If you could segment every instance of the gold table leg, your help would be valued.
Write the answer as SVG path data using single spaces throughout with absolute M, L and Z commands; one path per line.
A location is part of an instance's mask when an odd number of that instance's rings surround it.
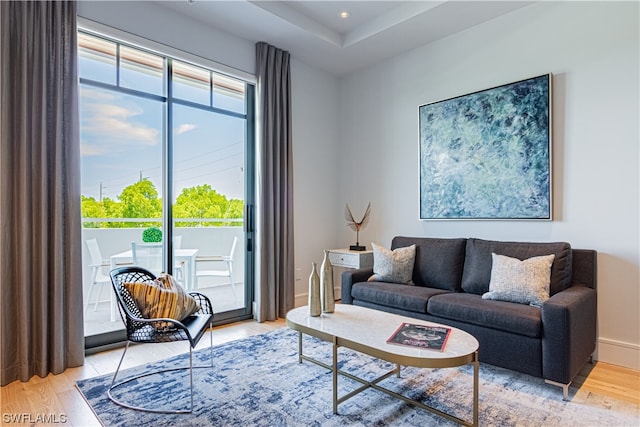
M 474 355 L 474 359 L 475 359 L 473 363 L 474 367 L 474 375 L 473 398 L 473 427 L 478 426 L 479 418 L 479 358 L 477 350 Z
M 338 347 L 337 340 L 334 336 L 333 343 L 333 358 L 332 365 L 333 387 L 333 413 L 338 414 L 338 364 Z

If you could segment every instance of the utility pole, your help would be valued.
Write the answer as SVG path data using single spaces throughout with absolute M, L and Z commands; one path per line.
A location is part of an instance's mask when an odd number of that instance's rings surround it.
M 102 202 L 104 192 L 104 188 L 105 189 L 109 187 L 103 186 L 102 180 L 100 183 L 99 197 L 99 201 Z

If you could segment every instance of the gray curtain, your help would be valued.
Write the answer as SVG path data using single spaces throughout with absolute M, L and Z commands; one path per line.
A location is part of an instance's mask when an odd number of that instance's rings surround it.
M 290 53 L 260 41 L 256 46 L 257 92 L 257 196 L 258 210 L 257 214 L 256 293 L 256 317 L 259 322 L 285 317 L 287 311 L 294 307 L 295 266 L 294 262 L 293 209 L 293 181 L 291 115 Z
M 43 377 L 82 364 L 84 357 L 81 251 L 80 194 L 80 159 L 76 30 L 76 2 L 43 2 L 0 1 L 0 64 L 2 68 L 0 84 L 1 125 L 0 138 L 0 245 L 3 249 L 0 264 L 2 275 L 0 282 L 1 384 L 5 385 L 15 380 L 28 381 L 34 374 Z

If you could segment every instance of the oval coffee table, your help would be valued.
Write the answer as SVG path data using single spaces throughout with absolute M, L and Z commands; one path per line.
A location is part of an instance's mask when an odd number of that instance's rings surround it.
M 352 305 L 336 304 L 334 313 L 325 313 L 317 317 L 309 316 L 307 306 L 297 308 L 288 312 L 286 318 L 287 326 L 299 332 L 298 352 L 300 364 L 304 359 L 333 371 L 333 411 L 336 415 L 339 404 L 368 388 L 373 388 L 411 404 L 466 426 L 478 426 L 478 396 L 479 380 L 478 341 L 471 335 L 459 329 L 435 323 Z M 377 383 L 395 374 L 400 376 L 400 365 L 422 368 L 444 368 L 461 366 L 472 363 L 474 367 L 473 390 L 473 422 L 467 421 L 382 387 Z M 387 343 L 387 339 L 395 332 L 402 323 L 450 328 L 451 332 L 445 347 L 442 351 Z M 342 346 L 395 364 L 396 368 L 380 377 L 371 381 L 360 378 L 338 369 L 338 347 Z M 304 355 L 302 345 L 302 334 L 313 336 L 333 344 L 332 366 Z M 343 375 L 364 385 L 342 397 L 338 397 L 338 375 Z

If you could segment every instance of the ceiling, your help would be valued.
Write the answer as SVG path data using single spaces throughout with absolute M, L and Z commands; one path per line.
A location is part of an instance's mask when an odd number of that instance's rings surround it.
M 535 1 L 487 1 L 479 0 L 467 1 L 455 0 L 433 1 L 316 1 L 184 0 L 180 1 L 158 1 L 163 7 L 252 42 L 264 41 L 287 51 L 298 60 L 336 75 L 344 75 L 407 51 L 464 30 L 530 4 Z M 351 15 L 346 19 L 339 17 L 343 10 Z

